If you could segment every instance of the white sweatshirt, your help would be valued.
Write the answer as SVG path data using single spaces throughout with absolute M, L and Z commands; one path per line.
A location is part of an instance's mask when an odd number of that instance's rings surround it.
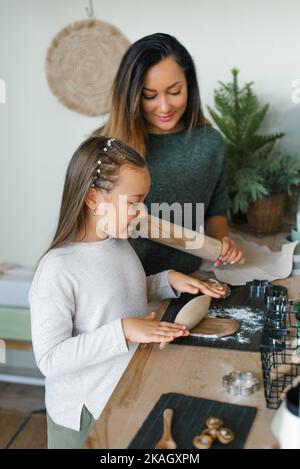
M 76 430 L 80 430 L 80 416 L 84 404 L 96 420 L 99 416 L 137 348 L 137 344 L 127 343 L 122 329 L 121 318 L 132 317 L 144 317 L 147 313 L 147 301 L 179 297 L 179 293 L 170 287 L 167 277 L 168 270 L 146 278 L 141 262 L 128 241 L 110 237 L 105 240 L 87 243 L 81 242 L 73 242 L 52 250 L 41 260 L 34 276 L 28 298 L 30 305 L 33 349 L 39 369 L 46 377 L 46 409 L 53 421 L 60 425 Z

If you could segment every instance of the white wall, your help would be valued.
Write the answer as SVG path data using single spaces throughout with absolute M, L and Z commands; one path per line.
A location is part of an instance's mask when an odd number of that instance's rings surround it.
M 44 69 L 46 51 L 54 35 L 67 24 L 86 17 L 85 8 L 88 4 L 88 0 L 0 0 L 0 80 L 6 80 L 7 104 L 0 104 L 0 261 L 12 261 L 31 265 L 50 241 L 57 218 L 65 170 L 74 149 L 90 131 L 101 124 L 101 118 L 87 117 L 70 111 L 58 102 L 49 89 L 46 81 Z M 300 105 L 292 102 L 292 81 L 300 77 L 300 0 L 172 0 L 112 0 L 108 2 L 94 0 L 96 16 L 117 26 L 132 42 L 144 35 L 159 31 L 175 35 L 189 50 L 196 62 L 204 107 L 213 104 L 213 92 L 218 80 L 230 80 L 230 69 L 234 66 L 240 68 L 242 81 L 255 81 L 255 89 L 262 102 L 270 101 L 271 109 L 267 129 L 286 131 L 285 145 L 291 151 L 300 152 Z

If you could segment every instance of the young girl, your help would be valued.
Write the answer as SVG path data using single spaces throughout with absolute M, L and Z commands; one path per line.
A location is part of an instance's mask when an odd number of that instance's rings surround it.
M 39 369 L 46 377 L 46 400 L 49 448 L 81 448 L 93 424 L 100 414 L 131 358 L 139 343 L 168 342 L 189 333 L 184 326 L 155 320 L 155 313 L 147 314 L 147 301 L 178 297 L 181 292 L 196 293 L 200 291 L 215 297 L 223 296 L 224 291 L 186 275 L 173 271 L 166 271 L 147 277 L 140 261 L 127 239 L 136 216 L 131 214 L 133 205 L 143 202 L 150 189 L 150 179 L 144 158 L 120 141 L 103 137 L 91 137 L 81 144 L 71 159 L 66 176 L 58 225 L 53 241 L 38 265 L 29 294 L 31 314 L 33 347 Z

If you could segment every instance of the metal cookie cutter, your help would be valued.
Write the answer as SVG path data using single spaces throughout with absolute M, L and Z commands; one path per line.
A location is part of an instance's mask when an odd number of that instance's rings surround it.
M 246 287 L 247 285 L 250 291 L 250 296 L 255 296 L 257 297 L 264 296 L 265 293 L 267 288 L 268 288 L 269 284 L 268 280 L 261 280 L 255 279 L 252 281 L 246 282 Z
M 270 285 L 266 290 L 266 299 L 268 307 L 277 307 L 275 306 L 282 303 L 282 302 L 287 300 L 287 288 L 283 286 L 279 285 Z
M 259 382 L 253 373 L 247 372 L 234 371 L 227 375 L 223 376 L 223 388 L 227 389 L 228 393 L 232 395 L 236 395 L 247 396 L 257 391 L 259 386 Z

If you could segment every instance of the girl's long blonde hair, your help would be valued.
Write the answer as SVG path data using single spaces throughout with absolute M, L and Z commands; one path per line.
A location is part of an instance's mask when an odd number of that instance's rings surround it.
M 188 95 L 187 106 L 183 116 L 183 122 L 185 127 L 190 130 L 195 127 L 210 124 L 205 118 L 202 111 L 199 90 L 194 63 L 192 57 L 186 49 L 175 37 L 162 33 L 156 33 L 145 37 L 132 44 L 123 57 L 113 84 L 111 94 L 111 104 L 110 115 L 107 123 L 95 131 L 94 135 L 114 136 L 133 148 L 142 155 L 146 157 L 147 133 L 141 107 L 141 97 L 146 73 L 151 66 L 172 55 L 185 74 L 187 83 Z

